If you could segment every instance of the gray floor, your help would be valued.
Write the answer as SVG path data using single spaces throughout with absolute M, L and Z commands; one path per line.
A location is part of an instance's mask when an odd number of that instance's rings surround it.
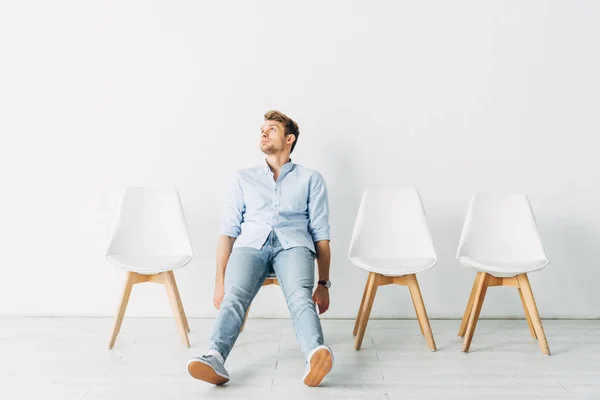
M 298 348 L 290 320 L 272 320 L 250 319 L 227 364 L 232 380 L 225 387 L 216 387 L 194 380 L 186 372 L 187 356 L 202 354 L 214 321 L 210 319 L 190 319 L 190 349 L 185 349 L 180 342 L 174 321 L 169 319 L 126 319 L 114 350 L 106 350 L 112 319 L 60 318 L 0 318 L 0 399 L 59 399 L 63 400 L 136 399 L 197 399 L 201 398 L 252 399 L 487 399 L 600 399 L 600 320 L 543 320 L 553 356 L 543 356 L 536 341 L 531 338 L 525 320 L 483 320 L 479 323 L 469 355 L 460 353 L 460 341 L 456 335 L 460 320 L 431 320 L 439 352 L 429 352 L 415 320 L 370 320 L 361 352 L 353 351 L 352 320 L 323 320 L 326 342 L 333 348 L 335 355 L 334 369 L 319 388 L 305 388 L 301 380 L 304 369 L 304 360 Z

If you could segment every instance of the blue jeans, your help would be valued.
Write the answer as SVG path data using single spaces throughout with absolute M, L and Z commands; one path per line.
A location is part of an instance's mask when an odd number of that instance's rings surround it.
M 234 248 L 229 258 L 225 273 L 224 295 L 210 341 L 210 349 L 218 351 L 226 360 L 239 334 L 246 311 L 269 273 L 274 270 L 286 300 L 292 319 L 296 337 L 305 356 L 314 348 L 324 344 L 322 329 L 312 296 L 314 285 L 314 255 L 307 247 L 296 247 L 284 250 L 279 242 L 275 233 L 271 232 L 261 250 L 247 247 Z

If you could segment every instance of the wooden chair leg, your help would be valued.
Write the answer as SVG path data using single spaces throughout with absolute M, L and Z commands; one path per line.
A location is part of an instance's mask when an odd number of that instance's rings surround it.
M 358 329 L 354 347 L 356 351 L 360 350 L 368 322 L 370 314 L 374 300 L 379 282 L 380 275 L 370 271 L 369 284 L 366 296 L 365 302 L 360 313 L 361 315 Z
M 423 337 L 425 334 L 423 328 L 423 323 L 420 318 L 419 313 L 417 309 L 413 298 L 413 304 L 416 316 L 417 316 L 417 322 L 418 322 L 421 334 Z M 411 295 L 412 297 L 412 292 Z
M 370 273 L 367 279 L 363 293 L 362 299 L 359 307 L 353 331 L 353 336 L 356 336 L 360 322 L 361 316 L 361 314 L 365 301 L 372 276 Z
M 479 319 L 481 310 L 484 302 L 488 287 L 489 287 L 490 280 L 492 277 L 491 275 L 487 274 L 485 278 L 486 279 L 485 284 L 482 289 L 481 296 L 481 300 L 478 307 L 476 308 L 475 325 L 476 326 L 477 323 Z M 475 329 L 475 328 L 474 326 L 473 330 L 473 334 Z
M 471 311 L 473 307 L 474 302 L 477 289 L 481 275 L 478 273 L 476 276 L 472 289 L 463 317 L 461 325 L 459 329 L 458 336 L 462 338 L 465 334 Z
M 186 332 L 190 332 L 189 324 L 187 319 L 178 288 L 174 275 L 173 271 L 168 271 L 168 273 L 172 276 L 174 285 L 175 293 L 176 295 L 179 312 L 182 318 Z
M 179 305 L 177 299 L 176 291 L 175 287 L 176 285 L 172 271 L 167 271 L 166 273 L 162 273 L 164 278 L 164 282 L 167 293 L 171 306 L 180 334 L 182 341 L 187 348 L 191 347 L 188 338 L 185 323 L 184 325 L 183 317 L 179 310 Z
M 245 314 L 243 323 L 240 329 L 240 333 L 243 332 L 244 328 L 246 324 L 250 309 L 250 304 L 247 309 Z
M 543 328 L 530 284 L 528 278 L 527 274 L 522 274 L 517 276 L 519 286 L 523 294 L 523 298 L 529 312 L 541 350 L 544 354 L 549 356 L 551 354 Z
M 469 350 L 481 309 L 484 300 L 487 287 L 486 283 L 488 278 L 488 274 L 482 272 L 478 272 L 478 275 L 480 275 L 474 300 L 468 323 L 467 328 L 462 347 L 462 352 L 468 352 Z
M 537 336 L 535 332 L 535 329 L 532 322 L 531 317 L 524 299 L 522 289 L 519 287 L 518 289 L 520 297 L 525 314 L 528 325 L 532 338 L 537 339 Z
M 110 336 L 109 349 L 113 349 L 117 338 L 118 333 L 119 333 L 130 296 L 134 281 L 135 276 L 133 272 L 127 272 L 126 279 L 122 294 L 120 303 Z
M 434 339 L 425 307 L 422 297 L 419 285 L 415 274 L 411 274 L 406 276 L 408 283 L 409 288 L 415 309 L 416 309 L 417 317 L 421 327 L 421 329 L 425 336 L 429 347 L 431 351 L 437 351 Z

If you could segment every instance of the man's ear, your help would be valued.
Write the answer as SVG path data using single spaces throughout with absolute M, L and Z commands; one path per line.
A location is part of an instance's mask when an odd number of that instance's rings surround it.
M 296 138 L 296 136 L 292 134 L 288 134 L 290 135 L 287 135 L 286 139 L 286 143 L 291 144 L 293 144 L 295 142 Z M 291 136 L 291 141 L 290 139 Z

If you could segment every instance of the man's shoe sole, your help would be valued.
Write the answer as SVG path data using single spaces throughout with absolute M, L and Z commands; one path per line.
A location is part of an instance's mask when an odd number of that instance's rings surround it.
M 193 361 L 188 364 L 188 370 L 191 376 L 196 379 L 205 381 L 215 385 L 222 385 L 228 382 L 229 378 L 223 377 L 217 374 L 213 367 L 208 364 L 204 363 L 200 361 Z
M 304 382 L 307 386 L 314 387 L 318 386 L 326 375 L 331 371 L 333 362 L 332 355 L 328 349 L 324 348 L 320 348 L 313 354 L 310 360 L 310 368 L 307 374 L 304 378 Z

